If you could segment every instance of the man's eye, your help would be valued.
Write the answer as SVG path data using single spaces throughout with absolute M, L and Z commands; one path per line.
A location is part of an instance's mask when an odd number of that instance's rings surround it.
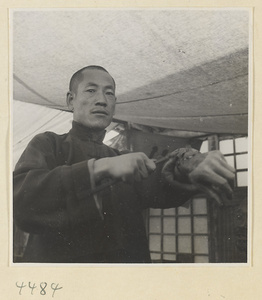
M 108 91 L 107 90 L 106 95 L 114 96 L 114 93 L 110 91 Z
M 94 93 L 96 91 L 93 89 L 87 89 L 86 91 L 90 93 Z

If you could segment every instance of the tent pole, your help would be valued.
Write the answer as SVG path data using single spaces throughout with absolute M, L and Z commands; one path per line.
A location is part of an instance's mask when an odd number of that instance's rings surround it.
M 219 140 L 218 135 L 210 135 L 208 138 L 208 149 L 209 151 L 218 150 L 219 148 Z
M 132 136 L 131 127 L 131 123 L 127 122 L 128 123 L 125 123 L 126 138 L 127 144 L 127 149 L 131 151 L 133 151 L 133 146 L 131 140 L 131 134 Z

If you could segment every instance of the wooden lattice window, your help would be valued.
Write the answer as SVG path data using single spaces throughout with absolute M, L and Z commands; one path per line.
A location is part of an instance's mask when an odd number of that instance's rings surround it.
M 227 229 L 223 229 L 224 232 L 221 231 L 224 224 L 219 224 L 225 214 L 233 215 L 236 210 L 234 207 L 221 209 L 215 204 L 200 196 L 191 200 L 187 207 L 183 207 L 168 209 L 150 209 L 148 213 L 147 223 L 149 242 L 151 257 L 153 262 L 199 263 L 215 262 L 232 260 L 245 260 L 245 255 L 239 255 L 236 250 L 232 250 L 234 245 L 230 240 L 236 240 L 236 235 L 233 228 L 236 224 L 229 221 Z M 223 153 L 229 164 L 236 168 L 236 192 L 234 198 L 240 198 L 238 188 L 243 189 L 248 185 L 248 144 L 247 137 L 227 137 L 227 138 L 215 136 L 203 143 L 201 148 L 202 152 L 218 149 Z M 221 239 L 227 239 L 227 243 L 231 243 L 229 248 Z M 226 245 L 223 247 L 217 247 L 218 243 Z M 214 217 L 220 216 L 216 221 Z M 232 233 L 229 238 L 229 231 Z

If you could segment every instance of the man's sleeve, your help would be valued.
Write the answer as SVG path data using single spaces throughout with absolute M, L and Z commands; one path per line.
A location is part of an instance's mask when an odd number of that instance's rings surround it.
M 17 225 L 23 230 L 27 232 L 40 233 L 48 231 L 59 230 L 63 231 L 94 219 L 101 220 L 91 191 L 90 176 L 86 160 L 72 165 L 66 165 L 58 166 L 53 142 L 45 133 L 37 136 L 31 141 L 22 155 L 16 166 L 13 177 L 14 218 Z

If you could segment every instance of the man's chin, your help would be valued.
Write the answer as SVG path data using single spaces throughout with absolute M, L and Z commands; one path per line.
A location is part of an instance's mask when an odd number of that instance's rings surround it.
M 105 130 L 106 126 L 107 128 L 111 122 L 84 122 L 86 123 L 82 123 L 82 125 L 90 129 L 91 130 L 98 131 Z

